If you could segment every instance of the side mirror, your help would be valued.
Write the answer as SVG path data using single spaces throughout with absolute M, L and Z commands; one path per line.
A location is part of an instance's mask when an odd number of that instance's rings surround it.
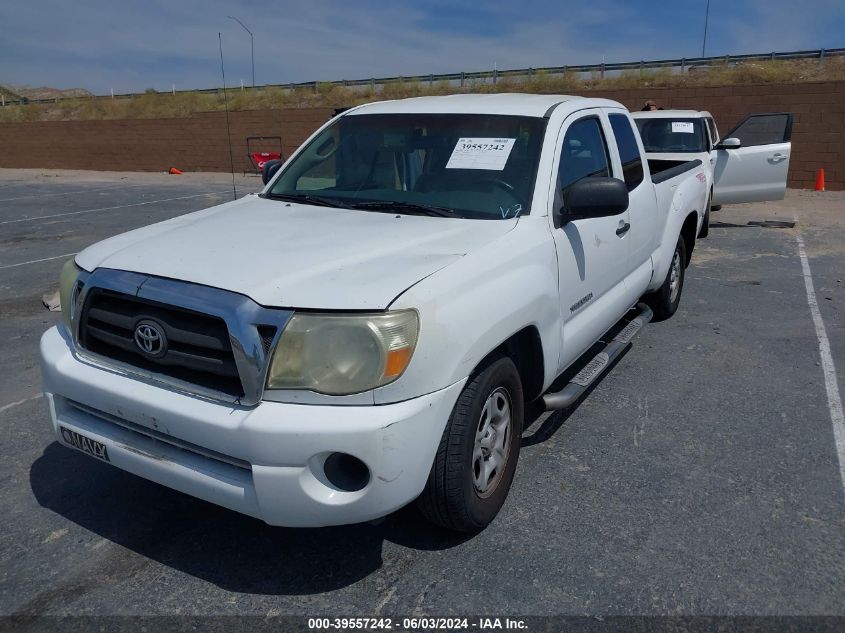
M 742 145 L 741 140 L 734 137 L 729 137 L 731 138 L 724 139 L 716 145 L 716 149 L 739 149 Z
M 563 206 L 560 210 L 560 217 L 563 222 L 579 219 L 605 217 L 617 215 L 626 211 L 629 205 L 629 194 L 627 186 L 623 181 L 610 177 L 589 177 L 578 181 L 569 187 L 564 194 Z
M 265 163 L 262 169 L 262 180 L 265 185 L 269 182 L 282 166 L 283 162 L 284 161 L 276 159 L 278 160 L 270 160 Z

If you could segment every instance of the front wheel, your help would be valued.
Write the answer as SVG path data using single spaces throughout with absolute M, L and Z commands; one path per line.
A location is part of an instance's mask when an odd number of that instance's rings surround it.
M 653 321 L 660 321 L 665 320 L 673 316 L 679 305 L 684 283 L 686 262 L 686 249 L 683 237 L 679 236 L 667 276 L 659 289 L 644 296 L 643 300 L 653 311 Z
M 519 455 L 524 412 L 522 385 L 518 371 L 510 358 L 502 356 L 495 359 L 469 380 L 459 397 L 442 436 L 426 486 L 418 501 L 422 513 L 432 522 L 452 530 L 471 533 L 484 529 L 496 516 L 503 504 L 512 482 Z

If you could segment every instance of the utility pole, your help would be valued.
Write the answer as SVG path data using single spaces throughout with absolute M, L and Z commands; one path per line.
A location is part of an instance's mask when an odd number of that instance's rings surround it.
M 704 31 L 702 47 L 702 55 L 701 53 L 702 58 L 705 57 L 706 45 L 707 34 L 708 26 L 709 12 L 710 0 L 707 0 L 706 5 L 704 27 Z
M 251 50 L 252 72 L 252 87 L 255 88 L 255 77 L 254 54 L 254 37 L 252 31 L 248 28 L 237 18 L 233 16 L 226 16 L 230 19 L 234 20 L 244 28 L 250 36 L 251 42 Z

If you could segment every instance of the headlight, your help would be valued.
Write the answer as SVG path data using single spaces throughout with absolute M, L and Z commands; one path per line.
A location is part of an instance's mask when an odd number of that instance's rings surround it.
M 344 395 L 362 392 L 390 383 L 402 375 L 409 363 L 416 344 L 419 326 L 417 313 L 413 309 L 386 313 L 361 315 L 295 314 L 288 322 L 273 354 L 267 381 L 267 389 L 303 389 L 331 395 Z
M 59 293 L 62 318 L 66 328 L 71 332 L 71 320 L 73 296 L 74 289 L 81 270 L 76 264 L 73 257 L 64 264 L 59 279 Z

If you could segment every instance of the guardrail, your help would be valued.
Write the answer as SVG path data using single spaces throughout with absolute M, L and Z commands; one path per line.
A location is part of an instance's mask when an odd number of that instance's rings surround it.
M 560 75 L 568 72 L 580 74 L 589 73 L 599 73 L 600 78 L 604 78 L 606 73 L 671 68 L 684 72 L 699 67 L 757 61 L 814 59 L 822 63 L 827 57 L 845 56 L 845 48 L 733 55 L 627 62 L 500 70 L 495 69 L 482 71 L 359 79 L 350 80 L 314 81 L 294 83 L 266 84 L 242 89 L 252 91 L 274 88 L 291 90 L 310 89 L 317 91 L 323 86 L 368 87 L 372 89 L 394 83 L 410 82 L 414 83 L 457 82 L 460 87 L 479 81 L 497 83 L 500 78 L 531 77 L 539 73 L 547 75 Z M 23 99 L 13 102 L 6 100 L 2 105 L 54 103 L 64 99 L 127 99 L 136 97 L 145 93 L 121 93 L 123 94 L 93 95 L 89 97 L 61 97 L 41 99 Z M 174 94 L 191 93 L 218 93 L 219 88 L 170 91 Z

